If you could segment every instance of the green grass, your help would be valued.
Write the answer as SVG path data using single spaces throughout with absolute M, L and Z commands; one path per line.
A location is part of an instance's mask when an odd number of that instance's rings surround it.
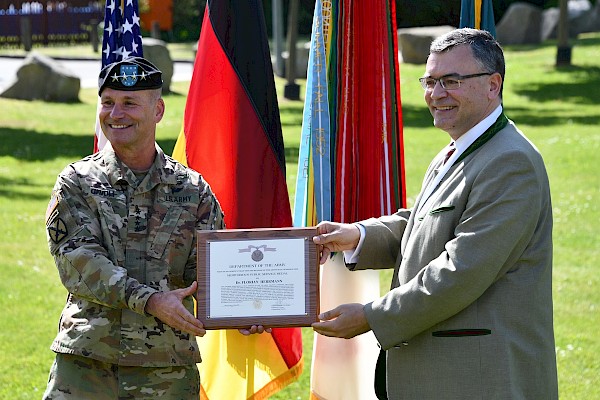
M 597 332 L 600 322 L 600 229 L 600 179 L 598 175 L 597 156 L 600 152 L 600 90 L 600 34 L 582 36 L 573 44 L 573 67 L 555 69 L 556 43 L 533 46 L 506 47 L 507 78 L 504 95 L 506 112 L 541 151 L 546 161 L 551 183 L 555 218 L 554 241 L 554 310 L 560 394 L 562 400 L 600 398 L 600 357 L 600 343 Z M 55 178 L 65 165 L 91 152 L 96 106 L 96 95 L 94 89 L 83 89 L 78 104 L 55 104 L 0 99 L 0 239 L 0 310 L 0 399 L 39 399 L 44 389 L 53 354 L 49 349 L 66 295 L 47 250 L 44 228 L 44 213 Z M 413 203 L 428 162 L 448 140 L 448 135 L 432 127 L 417 79 L 423 72 L 425 66 L 402 64 L 401 69 L 407 189 L 409 204 Z M 280 108 L 288 161 L 288 184 L 291 193 L 294 189 L 298 146 L 303 103 L 280 99 Z M 160 125 L 157 140 L 166 152 L 171 152 L 181 126 L 188 82 L 174 82 L 174 94 L 166 96 L 167 112 Z M 300 379 L 273 397 L 278 400 L 309 399 L 310 364 L 313 335 L 311 329 L 303 328 L 305 369 Z M 390 274 L 382 273 L 382 292 L 389 285 Z M 277 80 L 279 91 L 285 82 Z

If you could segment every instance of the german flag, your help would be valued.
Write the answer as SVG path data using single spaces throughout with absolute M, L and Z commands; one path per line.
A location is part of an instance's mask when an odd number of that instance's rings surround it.
M 208 0 L 206 7 L 190 88 L 186 104 L 183 127 L 173 154 L 175 158 L 201 173 L 211 186 L 224 210 L 226 226 L 231 228 L 288 227 L 292 225 L 291 213 L 286 182 L 285 156 L 280 119 L 262 4 L 259 0 L 230 1 L 224 0 Z M 198 340 L 203 360 L 199 366 L 202 386 L 201 399 L 265 399 L 299 377 L 303 367 L 301 332 L 299 328 L 273 329 L 271 334 L 244 336 L 235 330 L 212 331 Z

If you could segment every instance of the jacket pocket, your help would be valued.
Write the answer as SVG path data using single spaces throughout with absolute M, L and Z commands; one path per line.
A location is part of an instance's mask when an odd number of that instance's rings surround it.
M 126 218 L 116 212 L 111 202 L 107 201 L 100 201 L 98 205 L 98 210 L 101 217 L 100 222 L 104 244 L 108 252 L 110 259 L 117 265 L 124 265 L 125 259 L 125 252 L 123 246 L 123 239 L 126 238 Z
M 448 211 L 454 210 L 455 208 L 455 206 L 451 205 L 445 205 L 447 206 L 442 206 L 435 209 L 431 210 L 426 214 L 429 215 L 434 215 L 442 213 Z M 425 215 L 423 215 L 417 218 L 419 221 L 423 221 L 425 217 Z
M 179 207 L 171 207 L 166 210 L 161 224 L 154 236 L 152 243 L 148 251 L 149 255 L 154 258 L 162 258 L 164 252 L 179 224 L 179 219 L 183 210 Z
M 491 335 L 491 329 L 479 329 L 473 328 L 475 329 L 464 329 L 446 330 L 436 331 L 432 332 L 432 336 L 437 337 L 463 337 L 480 336 Z
M 451 205 L 445 205 L 447 206 L 442 206 L 432 210 L 427 214 L 432 215 L 448 211 L 454 210 L 455 208 L 455 206 Z
M 153 211 L 151 232 L 147 246 L 147 255 L 153 259 L 152 263 L 157 266 L 162 266 L 156 270 L 155 279 L 159 279 L 166 270 L 168 282 L 170 288 L 177 288 L 185 286 L 184 277 L 186 266 L 191 253 L 195 235 L 195 219 L 193 214 L 183 207 L 176 205 L 172 205 L 156 204 Z

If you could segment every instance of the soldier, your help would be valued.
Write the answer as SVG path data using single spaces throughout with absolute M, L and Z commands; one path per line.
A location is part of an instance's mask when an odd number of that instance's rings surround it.
M 143 398 L 198 399 L 200 381 L 196 364 L 201 360 L 195 337 L 206 334 L 202 323 L 193 316 L 193 296 L 196 290 L 196 229 L 224 229 L 222 210 L 210 187 L 199 174 L 185 167 L 165 154 L 155 141 L 156 125 L 164 115 L 165 105 L 161 95 L 162 82 L 161 71 L 145 59 L 136 57 L 110 64 L 101 70 L 99 78 L 100 99 L 99 122 L 109 142 L 100 152 L 68 165 L 58 176 L 46 216 L 48 242 L 62 282 L 69 294 L 59 322 L 59 332 L 50 349 L 56 353 L 44 399 L 139 399 Z M 254 326 L 245 333 L 263 332 L 263 327 Z

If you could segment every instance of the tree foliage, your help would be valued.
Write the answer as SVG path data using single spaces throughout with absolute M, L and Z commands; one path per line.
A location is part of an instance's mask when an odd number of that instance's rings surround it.
M 203 15 L 206 4 L 206 0 L 173 0 L 173 36 L 175 41 L 182 42 L 196 41 L 199 37 Z

